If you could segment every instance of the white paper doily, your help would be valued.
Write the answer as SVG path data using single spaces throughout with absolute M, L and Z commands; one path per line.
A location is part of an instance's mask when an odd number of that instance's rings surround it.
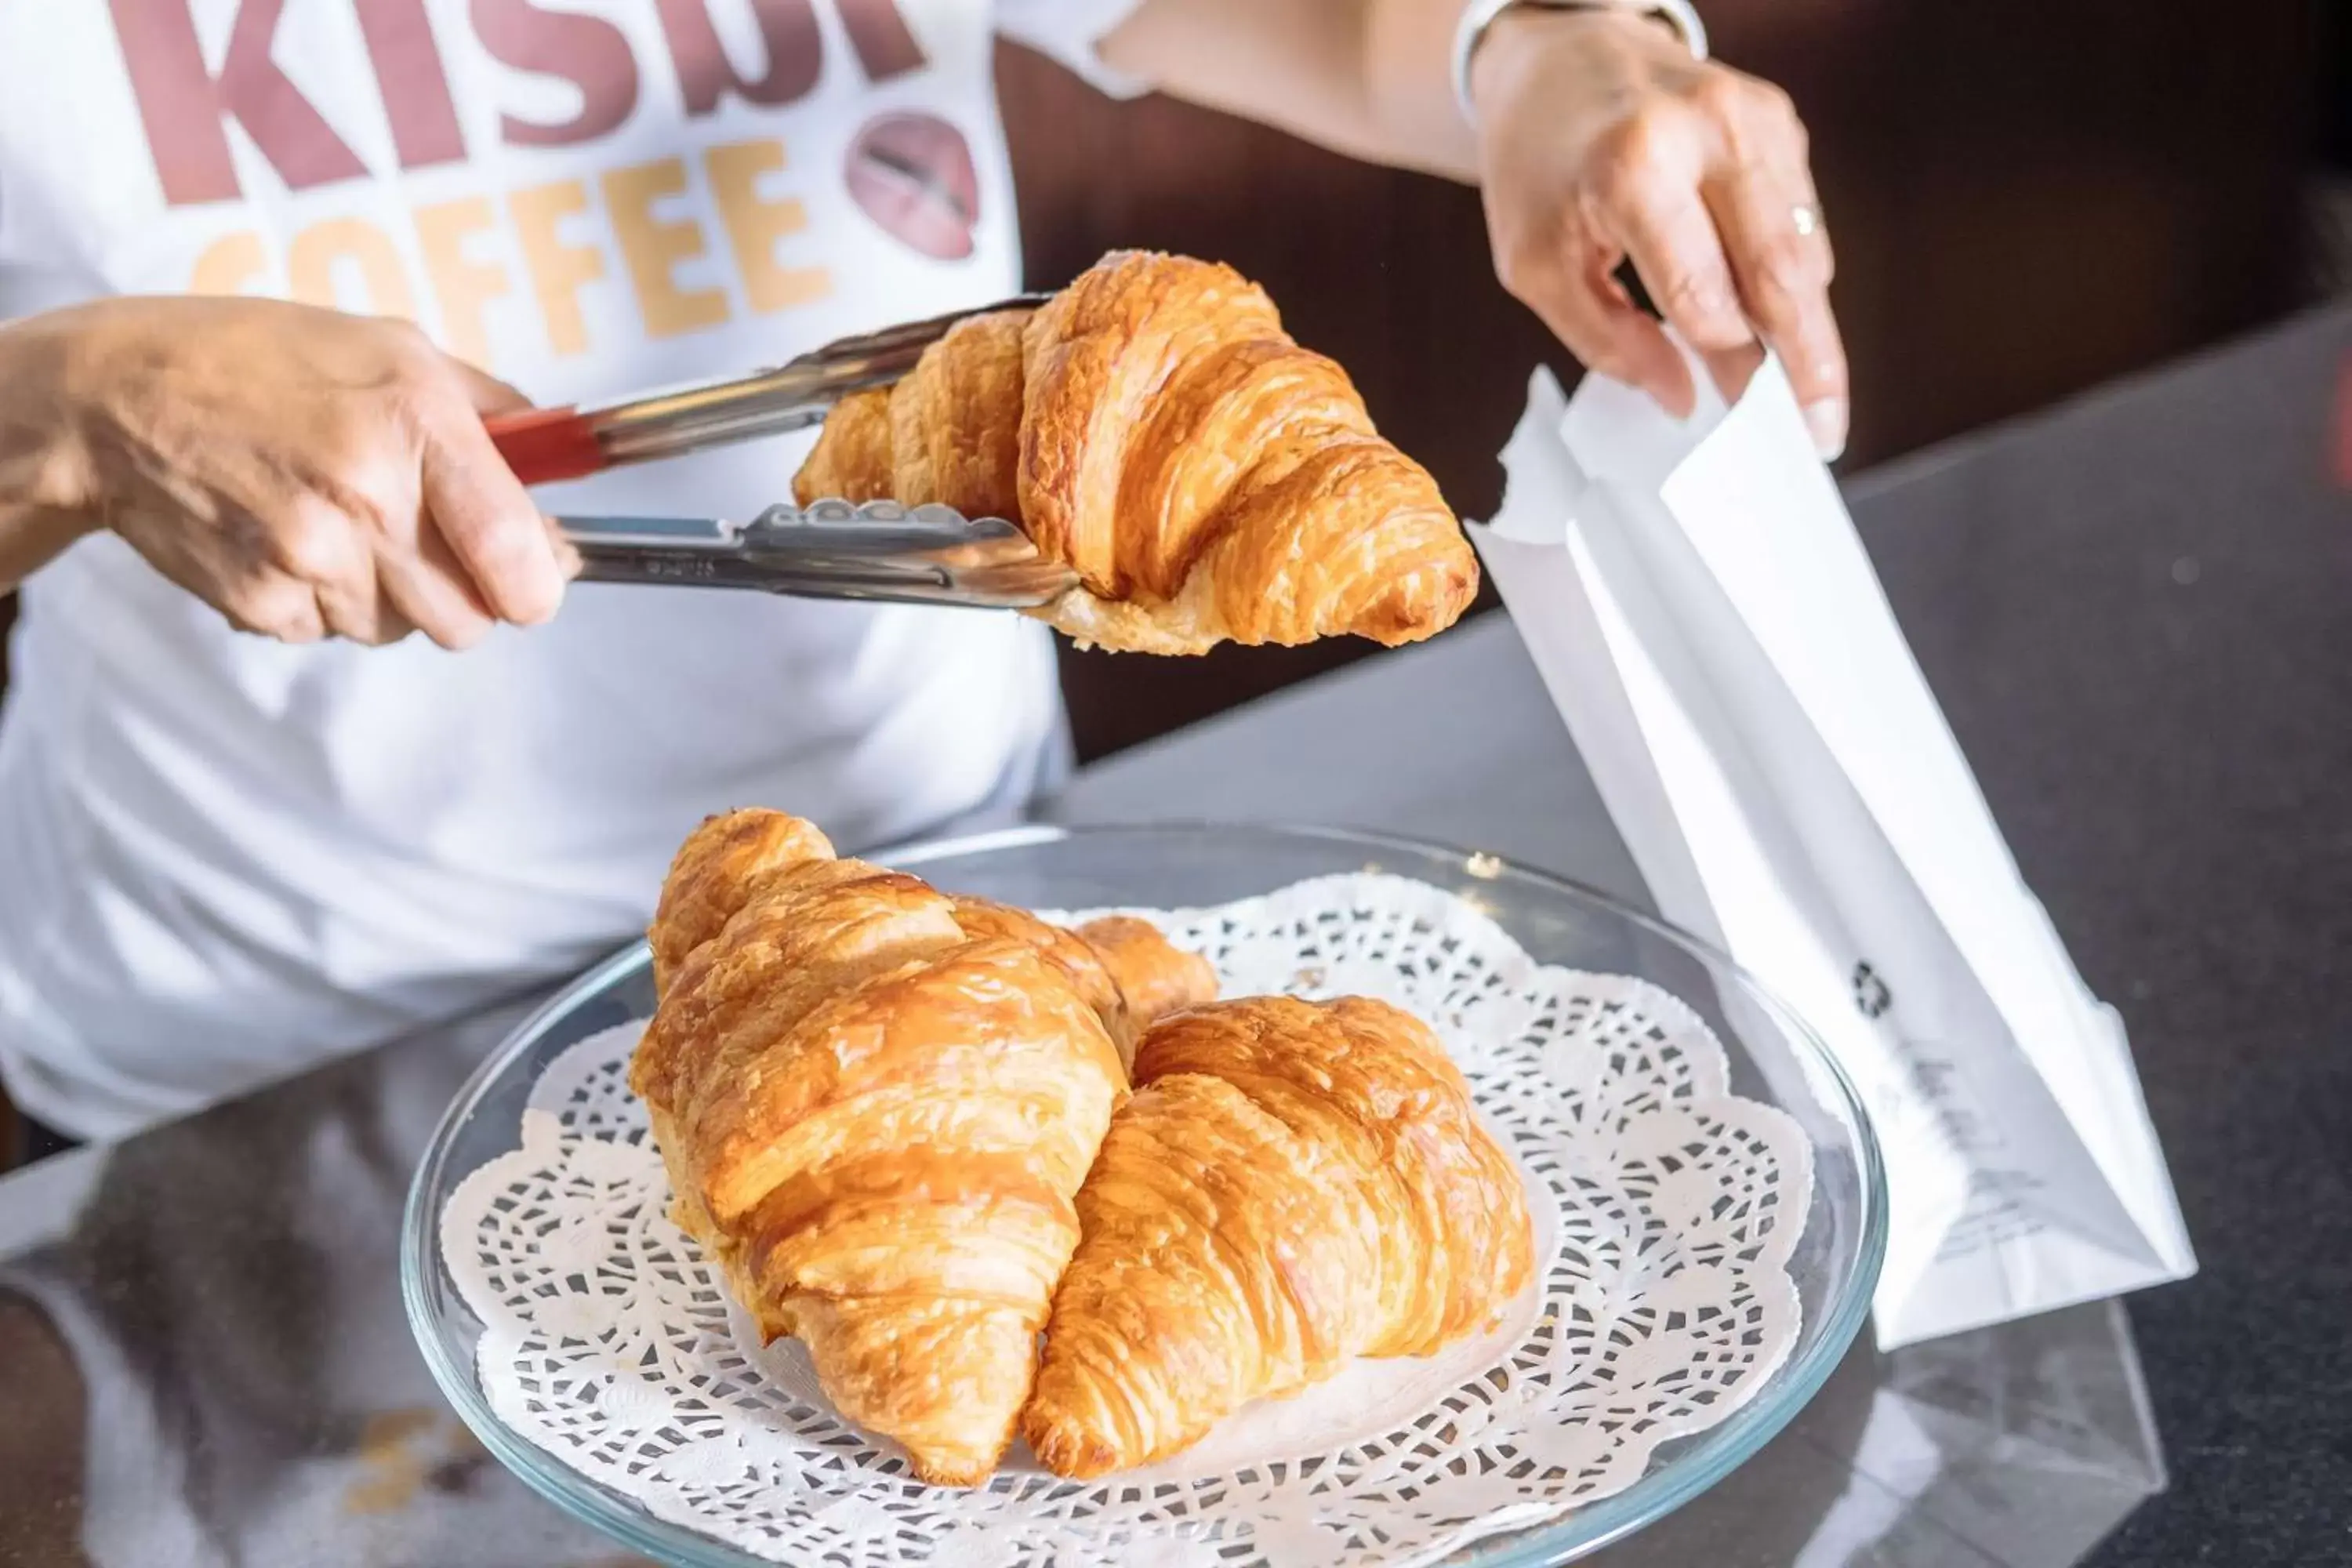
M 916 1483 L 895 1446 L 846 1425 L 827 1405 L 795 1341 L 766 1349 L 667 1214 L 667 1184 L 625 1076 L 640 1024 L 584 1039 L 547 1067 L 522 1117 L 521 1147 L 469 1174 L 443 1209 L 440 1245 L 461 1293 L 486 1327 L 477 1352 L 479 1382 L 499 1419 L 574 1470 L 666 1519 L 765 1559 L 863 1568 L 909 1563 L 1029 1568 L 1115 1561 L 1139 1568 L 1317 1568 L 1427 1562 L 1479 1537 L 1544 1521 L 1639 1479 L 1657 1445 L 1714 1426 L 1748 1401 L 1782 1363 L 1799 1334 L 1799 1297 L 1785 1270 L 1811 1195 L 1811 1145 L 1784 1112 L 1728 1093 L 1724 1050 L 1690 1009 L 1647 982 L 1539 965 L 1468 901 L 1407 878 L 1366 874 L 1318 879 L 1213 910 L 1144 914 L 1215 963 L 1225 994 L 1373 995 L 1407 1008 L 1435 1027 L 1471 1081 L 1482 1113 L 1521 1163 L 1537 1227 L 1538 1277 L 1494 1333 L 1421 1360 L 1365 1361 L 1295 1399 L 1245 1408 L 1174 1459 L 1089 1484 L 1058 1481 L 1017 1446 L 991 1486 L 966 1491 Z

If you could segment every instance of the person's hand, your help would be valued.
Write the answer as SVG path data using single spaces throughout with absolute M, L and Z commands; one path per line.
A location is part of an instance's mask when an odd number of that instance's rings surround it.
M 1654 318 L 1640 310 L 1612 274 L 1628 258 L 1651 300 L 1728 390 L 1745 383 L 1760 341 L 1779 353 L 1823 455 L 1843 450 L 1848 421 L 1847 366 L 1827 292 L 1833 264 L 1808 163 L 1806 133 L 1785 92 L 1719 64 L 1695 61 L 1673 32 L 1645 16 L 1519 6 L 1495 19 L 1471 64 L 1482 182 L 1496 268 L 1507 288 L 1537 312 L 1588 367 L 1648 390 L 1678 416 L 1689 413 L 1694 395 L 1686 367 Z
M 535 624 L 554 615 L 576 560 L 497 453 L 481 423 L 485 415 L 527 405 L 518 393 L 439 352 L 409 325 L 264 300 L 122 298 L 34 318 L 0 331 L 0 504 L 13 500 L 32 531 L 113 530 L 167 577 L 217 608 L 237 627 L 299 644 L 331 635 L 382 645 L 418 629 L 446 648 L 473 645 L 498 621 Z

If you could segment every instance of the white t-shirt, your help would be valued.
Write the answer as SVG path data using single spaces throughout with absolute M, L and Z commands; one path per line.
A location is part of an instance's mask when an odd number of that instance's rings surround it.
M 1066 747 L 1045 629 L 1010 615 L 803 603 L 724 592 L 580 585 L 550 626 L 499 630 L 474 651 L 281 645 L 238 634 L 108 535 L 82 542 L 26 585 L 0 740 L 0 1070 L 27 1111 L 78 1133 L 110 1136 L 579 966 L 641 928 L 676 842 L 707 812 L 760 802 L 812 816 L 845 844 L 871 844 L 1026 799 Z M 1117 89 L 1090 50 L 1134 0 L 83 0 L 0 6 L 0 268 L 31 270 L 85 293 L 253 292 L 415 318 L 444 344 L 547 403 L 587 401 L 771 363 L 834 336 L 1004 296 L 1019 283 L 1014 204 L 992 88 L 992 31 L 1019 35 Z M 785 494 L 805 439 L 788 439 L 541 492 L 549 510 L 742 516 Z

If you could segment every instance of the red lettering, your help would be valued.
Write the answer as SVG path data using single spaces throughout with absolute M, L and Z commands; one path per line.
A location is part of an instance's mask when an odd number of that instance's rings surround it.
M 510 145 L 561 146 L 593 140 L 625 124 L 637 102 L 638 80 L 635 58 L 625 36 L 614 23 L 597 16 L 543 9 L 532 0 L 472 0 L 471 17 L 481 44 L 494 57 L 515 69 L 559 77 L 572 83 L 583 94 L 581 111 L 567 122 L 549 126 L 502 114 L 501 135 Z
M 838 12 L 867 78 L 877 82 L 919 68 L 927 63 L 927 58 L 893 0 L 837 0 Z
M 383 100 L 401 167 L 410 169 L 465 161 L 466 146 L 446 72 L 423 0 L 354 0 L 356 13 Z
M 117 35 L 167 203 L 173 205 L 237 199 L 242 194 L 223 121 L 234 117 L 289 187 L 298 190 L 367 174 L 362 163 L 270 58 L 274 36 L 286 0 L 247 0 L 236 16 L 222 68 L 216 77 L 207 69 L 187 0 L 109 0 Z
M 774 107 L 795 101 L 817 84 L 822 69 L 822 41 L 809 0 L 750 0 L 768 56 L 767 74 L 757 81 L 747 81 L 730 61 L 703 0 L 656 0 L 689 116 L 709 115 L 730 89 L 757 106 Z

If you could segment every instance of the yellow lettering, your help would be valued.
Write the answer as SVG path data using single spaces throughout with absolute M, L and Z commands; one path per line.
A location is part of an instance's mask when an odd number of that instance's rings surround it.
M 581 288 L 605 276 L 605 265 L 602 251 L 590 246 L 567 244 L 558 231 L 562 219 L 588 210 L 589 201 L 585 185 L 579 181 L 563 181 L 515 192 L 509 198 L 519 243 L 553 350 L 561 355 L 585 352 L 590 339 L 579 296 Z
M 821 298 L 830 291 L 830 276 L 823 267 L 792 268 L 780 265 L 775 256 L 778 242 L 807 227 L 803 205 L 794 197 L 764 201 L 757 191 L 761 175 L 783 170 L 788 165 L 783 144 L 776 140 L 716 145 L 705 151 L 706 168 L 722 222 L 727 230 L 751 310 L 770 314 Z
M 372 313 L 415 321 L 415 304 L 399 255 L 390 237 L 363 219 L 347 217 L 321 221 L 297 234 L 289 251 L 289 271 L 291 292 L 296 300 L 331 309 L 344 308 L 339 295 L 336 275 L 339 264 L 347 261 L 355 266 L 367 308 Z
M 648 335 L 658 338 L 678 335 L 721 324 L 730 318 L 728 296 L 719 289 L 680 289 L 675 276 L 677 265 L 706 254 L 705 234 L 694 219 L 663 219 L 654 214 L 655 202 L 688 189 L 685 163 L 675 158 L 609 172 L 602 176 L 603 192 L 612 215 L 617 242 L 631 276 Z
M 495 227 L 496 213 L 487 197 L 475 196 L 417 209 L 415 219 L 425 269 L 440 308 L 444 345 L 453 354 L 478 366 L 489 366 L 491 358 L 486 308 L 489 301 L 510 293 L 510 282 L 504 266 L 470 259 L 464 252 L 467 235 Z
M 260 236 L 252 232 L 237 232 L 221 237 L 198 257 L 188 290 L 197 295 L 232 295 L 243 293 L 268 271 L 267 257 Z

